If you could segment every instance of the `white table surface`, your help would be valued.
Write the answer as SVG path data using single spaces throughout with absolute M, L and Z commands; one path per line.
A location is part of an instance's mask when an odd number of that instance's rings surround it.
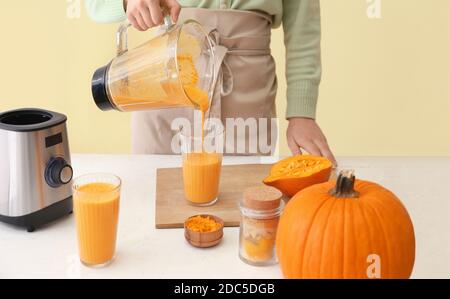
M 264 267 L 254 267 L 244 264 L 238 257 L 238 228 L 226 228 L 224 238 L 220 245 L 211 249 L 196 249 L 187 244 L 184 238 L 182 229 L 160 230 L 155 229 L 154 220 L 155 208 L 156 169 L 163 167 L 176 167 L 181 165 L 180 157 L 164 156 L 119 156 L 97 155 L 73 155 L 72 162 L 76 176 L 93 172 L 111 172 L 120 176 L 123 182 L 117 252 L 114 262 L 104 269 L 91 269 L 81 265 L 78 259 L 74 217 L 68 216 L 32 233 L 28 233 L 23 229 L 0 223 L 0 278 L 282 278 L 278 266 Z M 450 278 L 450 158 L 339 158 L 340 168 L 354 168 L 358 177 L 375 181 L 394 191 L 402 200 L 413 220 L 416 236 L 416 260 L 413 278 Z M 273 162 L 273 158 L 239 157 L 226 157 L 224 164 L 261 163 Z

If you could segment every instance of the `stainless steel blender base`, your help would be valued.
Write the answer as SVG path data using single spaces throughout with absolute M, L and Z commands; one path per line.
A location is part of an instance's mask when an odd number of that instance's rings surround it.
M 0 222 L 2 222 L 26 228 L 28 232 L 32 232 L 36 229 L 48 223 L 72 213 L 73 208 L 73 204 L 72 197 L 68 197 L 70 198 L 65 199 L 43 209 L 33 213 L 27 215 L 16 217 L 11 217 L 0 215 Z

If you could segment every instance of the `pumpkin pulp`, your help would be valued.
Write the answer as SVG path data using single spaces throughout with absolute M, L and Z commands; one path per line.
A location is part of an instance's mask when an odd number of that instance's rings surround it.
M 325 182 L 329 179 L 332 169 L 332 162 L 325 158 L 303 155 L 297 156 L 285 159 L 275 164 L 272 168 L 268 177 L 265 178 L 263 182 L 267 185 L 272 186 L 278 189 L 288 196 L 291 197 L 301 190 L 312 185 Z

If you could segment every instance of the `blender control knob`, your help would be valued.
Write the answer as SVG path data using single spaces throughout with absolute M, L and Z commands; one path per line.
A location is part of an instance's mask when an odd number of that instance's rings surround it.
M 69 183 L 72 179 L 73 175 L 73 171 L 71 167 L 63 158 L 59 157 L 57 158 L 53 158 L 49 163 L 45 171 L 45 177 L 47 184 L 51 187 L 56 188 Z

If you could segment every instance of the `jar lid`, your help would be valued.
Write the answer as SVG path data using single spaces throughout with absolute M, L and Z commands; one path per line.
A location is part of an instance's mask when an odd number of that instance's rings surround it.
M 283 195 L 279 190 L 273 187 L 267 186 L 259 186 L 257 187 L 252 187 L 246 189 L 243 196 L 242 205 L 246 208 L 261 211 L 267 211 L 274 210 L 280 207 L 281 200 Z

